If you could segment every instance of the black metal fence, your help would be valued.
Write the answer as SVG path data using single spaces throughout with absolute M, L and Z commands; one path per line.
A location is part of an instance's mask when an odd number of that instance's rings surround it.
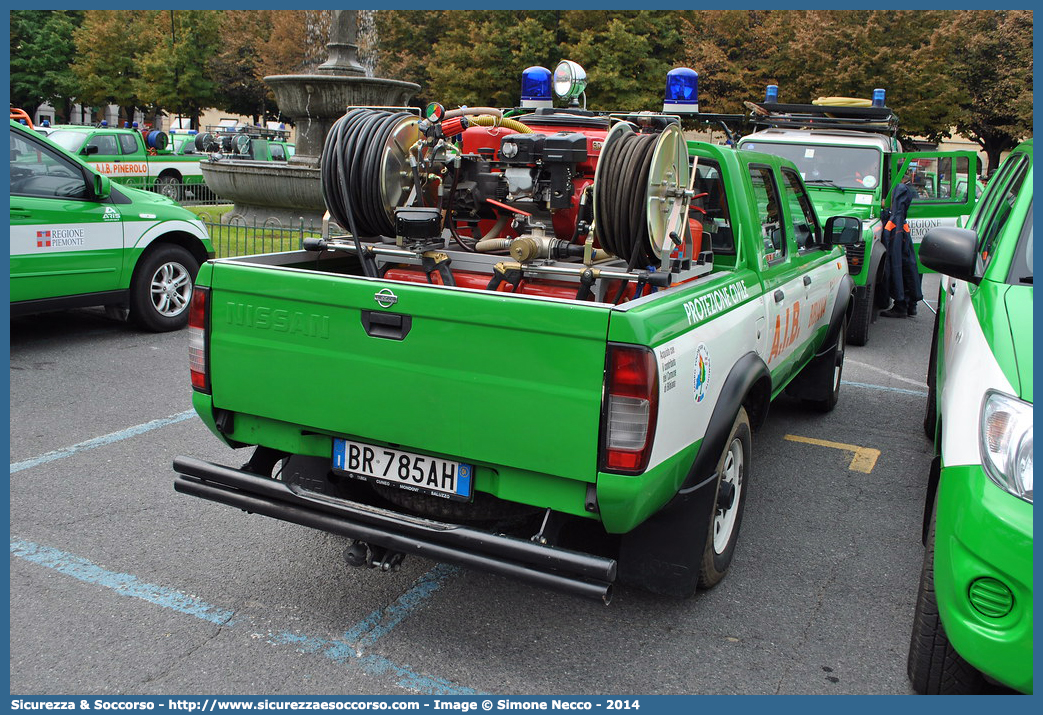
M 258 222 L 248 223 L 239 217 L 221 219 L 225 209 L 212 213 L 202 210 L 196 210 L 207 229 L 218 258 L 299 250 L 305 237 L 321 237 L 321 225 L 302 219 L 290 225 L 285 225 L 274 219 Z

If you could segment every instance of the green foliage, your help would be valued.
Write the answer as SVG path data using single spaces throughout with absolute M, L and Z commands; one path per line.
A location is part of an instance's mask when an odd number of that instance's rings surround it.
M 220 47 L 210 63 L 211 75 L 218 88 L 215 102 L 218 107 L 231 113 L 252 116 L 257 120 L 267 118 L 275 108 L 268 96 L 269 90 L 262 80 L 262 47 L 265 40 L 271 36 L 273 25 L 271 11 L 224 11 L 220 18 Z
M 138 95 L 150 103 L 194 120 L 203 109 L 213 106 L 218 97 L 218 86 L 213 76 L 211 64 L 220 47 L 220 14 L 214 11 L 184 10 L 158 11 L 157 26 L 149 34 L 154 40 L 139 60 L 141 75 L 136 84 Z
M 673 58 L 679 57 L 682 45 L 679 15 L 673 12 L 619 11 L 573 11 L 564 13 L 562 25 L 564 34 L 561 56 L 576 61 L 584 67 L 588 77 L 587 104 L 590 109 L 624 111 L 661 109 L 667 71 L 678 65 Z
M 132 108 L 146 106 L 138 94 L 140 74 L 140 58 L 149 47 L 158 11 L 109 11 L 85 10 L 83 23 L 73 34 L 76 55 L 71 68 L 76 79 L 76 90 L 74 94 L 81 103 L 96 106 L 111 104 Z
M 10 13 L 11 49 L 10 78 L 10 98 L 12 105 L 25 109 L 31 116 L 43 102 L 50 102 L 59 108 L 63 100 L 74 93 L 75 79 L 70 68 L 75 51 L 71 43 L 59 40 L 71 36 L 83 18 L 83 11 L 55 11 L 17 10 Z
M 899 114 L 905 134 L 941 139 L 955 127 L 978 142 L 991 157 L 1032 133 L 1032 13 L 1027 11 L 741 10 L 632 11 L 384 10 L 375 12 L 377 47 L 366 46 L 376 58 L 376 75 L 421 84 L 417 105 L 436 100 L 448 106 L 516 106 L 522 70 L 536 64 L 552 69 L 564 57 L 581 63 L 588 73 L 587 105 L 598 110 L 658 109 L 666 71 L 688 65 L 700 74 L 700 108 L 709 113 L 742 113 L 744 101 L 759 101 L 768 83 L 779 84 L 782 102 L 806 103 L 820 96 L 869 97 L 875 87 L 887 88 L 888 105 Z M 191 115 L 208 106 L 256 116 L 271 111 L 275 101 L 261 79 L 267 75 L 307 71 L 325 59 L 329 11 L 88 10 L 11 12 L 11 100 L 30 110 L 43 101 L 72 96 L 91 106 L 114 103 L 129 109 L 150 106 Z M 72 36 L 74 46 L 54 39 Z
M 947 82 L 961 89 L 953 106 L 953 123 L 959 132 L 977 142 L 988 155 L 990 172 L 997 167 L 1001 152 L 1011 149 L 1020 141 L 1033 135 L 1033 20 L 1031 11 L 961 11 L 948 16 L 930 49 L 931 54 L 944 59 L 949 68 Z

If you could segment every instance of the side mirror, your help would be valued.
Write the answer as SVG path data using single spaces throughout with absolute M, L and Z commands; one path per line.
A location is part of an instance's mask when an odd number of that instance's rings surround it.
M 834 216 L 827 220 L 825 228 L 826 241 L 828 245 L 855 245 L 861 241 L 862 227 L 862 222 L 860 218 L 849 216 Z
M 89 156 L 90 155 L 97 154 L 99 151 L 99 147 L 96 145 L 87 145 L 82 149 L 82 154 Z
M 926 267 L 945 275 L 976 284 L 980 283 L 981 278 L 975 275 L 978 255 L 977 251 L 978 237 L 975 231 L 948 226 L 940 226 L 928 231 L 921 242 L 919 255 L 921 263 Z
M 111 182 L 109 178 L 101 174 L 95 172 L 86 167 L 83 167 L 84 177 L 92 193 L 92 199 L 96 201 L 105 201 L 109 199 L 111 195 Z

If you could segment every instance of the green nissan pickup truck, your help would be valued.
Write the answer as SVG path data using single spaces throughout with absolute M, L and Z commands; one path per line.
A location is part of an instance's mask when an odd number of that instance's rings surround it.
M 757 105 L 751 119 L 760 129 L 740 139 L 739 147 L 773 154 L 793 160 L 806 183 L 817 210 L 824 215 L 855 215 L 863 220 L 862 237 L 857 243 L 847 246 L 849 267 L 854 283 L 854 308 L 848 336 L 850 344 L 863 345 L 869 340 L 870 327 L 881 309 L 887 308 L 890 299 L 885 284 L 885 248 L 881 240 L 883 211 L 889 208 L 892 186 L 913 167 L 918 193 L 908 211 L 907 221 L 916 252 L 926 230 L 939 225 L 955 225 L 959 218 L 968 216 L 978 196 L 968 189 L 968 177 L 976 177 L 980 165 L 975 152 L 903 152 L 897 137 L 899 120 L 892 110 L 884 106 L 839 106 L 769 102 Z
M 547 107 L 507 117 L 431 106 L 425 116 L 353 108 L 331 128 L 322 157 L 323 189 L 332 222 L 350 232 L 307 241 L 301 251 L 210 261 L 200 271 L 192 304 L 190 360 L 194 408 L 215 435 L 232 448 L 255 447 L 247 462 L 236 468 L 185 456 L 175 459 L 177 491 L 349 537 L 347 563 L 388 570 L 408 553 L 479 569 L 607 602 L 616 582 L 679 597 L 720 582 L 732 561 L 751 478 L 752 431 L 765 421 L 771 401 L 785 391 L 818 410 L 832 410 L 839 396 L 852 286 L 842 243 L 859 240 L 860 220 L 833 216 L 822 226 L 795 166 L 779 157 L 683 140 L 676 117 L 649 113 L 616 116 Z
M 184 198 L 186 189 L 201 186 L 204 182 L 200 165 L 201 155 L 180 153 L 172 149 L 168 135 L 163 131 L 112 127 L 100 125 L 59 125 L 48 135 L 49 139 L 90 164 L 100 173 L 124 185 L 154 191 L 178 202 Z

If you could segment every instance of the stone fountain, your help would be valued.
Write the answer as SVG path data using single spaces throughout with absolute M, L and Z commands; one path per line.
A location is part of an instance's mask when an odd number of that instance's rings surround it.
M 274 92 L 281 113 L 291 118 L 296 126 L 296 154 L 286 163 L 231 159 L 202 162 L 202 170 L 206 183 L 219 196 L 234 201 L 233 209 L 222 218 L 225 222 L 244 220 L 248 225 L 278 222 L 282 226 L 299 226 L 302 217 L 306 223 L 318 224 L 326 210 L 320 187 L 319 162 L 325 139 L 332 125 L 345 113 L 348 106 L 405 106 L 421 87 L 415 83 L 365 76 L 365 70 L 357 59 L 357 10 L 334 10 L 332 21 L 328 59 L 311 74 L 266 76 L 264 80 Z

